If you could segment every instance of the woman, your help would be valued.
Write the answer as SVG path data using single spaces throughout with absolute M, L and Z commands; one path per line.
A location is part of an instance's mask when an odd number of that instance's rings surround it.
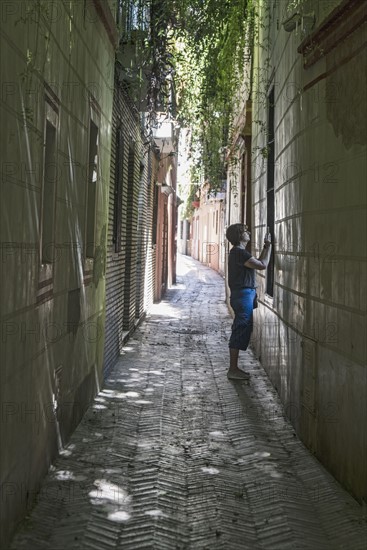
M 238 358 L 240 350 L 246 351 L 249 343 L 253 325 L 253 306 L 256 293 L 255 286 L 255 270 L 265 270 L 269 263 L 271 252 L 271 239 L 270 234 L 266 235 L 264 241 L 264 247 L 258 259 L 254 258 L 246 249 L 247 244 L 250 239 L 250 234 L 246 225 L 237 223 L 229 226 L 226 232 L 226 237 L 233 246 L 229 254 L 228 263 L 228 282 L 231 292 L 230 303 L 235 315 L 234 321 L 232 327 L 232 332 L 229 343 L 230 353 L 230 366 L 227 375 L 229 379 L 248 379 L 249 375 L 238 368 Z

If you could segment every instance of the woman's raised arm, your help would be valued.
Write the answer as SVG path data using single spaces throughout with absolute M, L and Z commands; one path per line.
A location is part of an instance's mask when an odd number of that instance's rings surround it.
M 264 243 L 264 247 L 258 259 L 252 257 L 244 263 L 245 267 L 260 270 L 265 270 L 269 264 L 271 253 L 271 247 L 272 249 L 270 233 L 265 236 Z

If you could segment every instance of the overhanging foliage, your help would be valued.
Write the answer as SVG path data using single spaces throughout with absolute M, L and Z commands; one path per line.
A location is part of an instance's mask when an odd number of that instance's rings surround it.
M 206 180 L 214 190 L 220 189 L 225 173 L 223 149 L 227 144 L 232 122 L 232 117 L 236 94 L 240 86 L 243 69 L 245 46 L 251 44 L 255 21 L 255 0 L 141 0 L 133 3 L 136 8 L 136 18 L 150 10 L 150 30 L 144 45 L 147 58 L 146 66 L 150 68 L 148 95 L 149 124 L 154 124 L 155 112 L 165 110 L 168 116 L 173 115 L 182 125 L 190 128 L 191 134 L 192 183 L 199 184 Z M 174 82 L 176 94 L 172 94 L 167 82 Z M 131 6 L 132 2 L 127 0 L 121 0 L 123 4 Z

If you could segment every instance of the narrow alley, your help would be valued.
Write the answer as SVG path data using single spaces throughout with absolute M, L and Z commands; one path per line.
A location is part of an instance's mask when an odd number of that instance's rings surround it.
M 260 364 L 251 351 L 242 354 L 241 363 L 251 375 L 249 382 L 229 382 L 226 377 L 228 342 L 231 320 L 225 303 L 223 278 L 217 273 L 185 255 L 178 262 L 177 285 L 167 292 L 164 301 L 153 306 L 151 314 L 130 339 L 108 379 L 41 485 L 35 508 L 30 512 L 12 542 L 12 550 L 102 549 L 209 550 L 365 549 L 367 532 L 362 508 L 335 480 L 302 444 L 284 414 L 283 406 Z

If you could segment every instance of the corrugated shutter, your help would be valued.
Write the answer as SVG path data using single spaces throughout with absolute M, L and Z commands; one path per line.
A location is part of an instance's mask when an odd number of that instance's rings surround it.
M 124 144 L 122 125 L 120 124 L 116 131 L 115 158 L 115 165 L 114 178 L 115 182 L 114 189 L 114 209 L 113 232 L 112 241 L 114 244 L 114 248 L 115 252 L 121 252 L 121 233 L 122 211 L 123 170 L 124 166 L 123 160 L 124 156 L 123 152 Z
M 152 253 L 152 212 L 151 157 L 142 139 L 139 116 L 134 110 L 126 92 L 116 80 L 114 98 L 112 128 L 111 163 L 109 194 L 108 245 L 106 277 L 106 323 L 104 361 L 105 374 L 112 368 L 120 354 L 124 339 L 153 302 L 154 255 Z M 144 167 L 139 170 L 144 158 Z M 138 222 L 138 207 L 139 211 L 139 225 Z

